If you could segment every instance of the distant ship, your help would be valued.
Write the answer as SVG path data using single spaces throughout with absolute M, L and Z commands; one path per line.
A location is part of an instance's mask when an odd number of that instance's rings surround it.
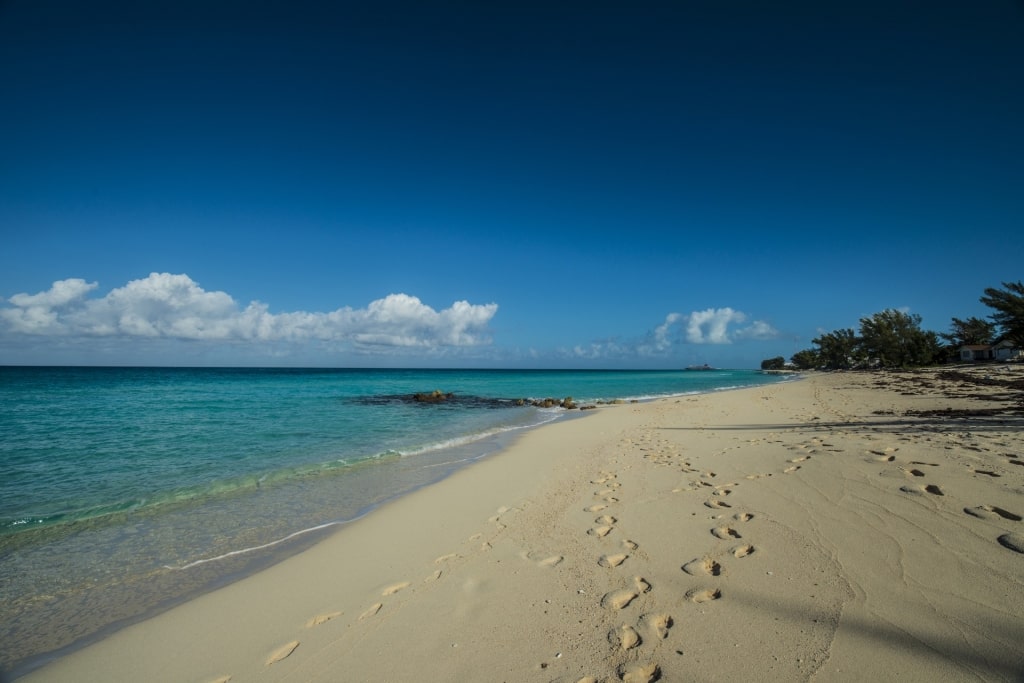
M 705 363 L 706 364 L 700 365 L 694 365 L 686 367 L 685 370 L 690 371 L 708 371 L 717 369 L 712 367 Z

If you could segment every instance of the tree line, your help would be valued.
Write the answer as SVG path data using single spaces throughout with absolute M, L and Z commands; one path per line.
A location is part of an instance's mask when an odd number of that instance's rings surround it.
M 1024 281 L 1002 283 L 1002 288 L 986 288 L 979 301 L 994 311 L 985 319 L 974 317 L 964 319 L 953 317 L 949 332 L 942 333 L 921 329 L 921 316 L 890 309 L 860 319 L 859 329 L 847 328 L 825 333 L 811 340 L 815 347 L 799 351 L 792 356 L 791 363 L 799 369 L 907 368 L 934 365 L 955 358 L 959 348 L 966 345 L 985 345 L 1007 340 L 1017 348 L 1024 348 Z M 761 369 L 781 369 L 786 365 L 782 356 L 762 361 Z

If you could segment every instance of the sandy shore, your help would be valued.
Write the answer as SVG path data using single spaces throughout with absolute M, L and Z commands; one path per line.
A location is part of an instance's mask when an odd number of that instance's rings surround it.
M 24 681 L 648 681 L 824 680 L 1021 681 L 1024 674 L 1024 412 L 1014 406 L 1010 380 L 1024 381 L 1024 368 L 969 370 L 982 384 L 937 371 L 907 374 L 829 374 L 773 386 L 602 409 L 528 433 L 506 451 L 377 511 L 299 556 L 121 632 L 32 673 Z

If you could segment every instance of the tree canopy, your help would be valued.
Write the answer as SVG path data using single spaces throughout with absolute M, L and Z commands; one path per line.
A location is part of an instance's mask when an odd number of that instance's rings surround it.
M 823 334 L 811 341 L 819 347 L 817 353 L 818 361 L 825 367 L 833 369 L 848 369 L 854 367 L 861 359 L 861 354 L 859 353 L 860 341 L 853 329 L 847 328 Z
M 995 310 L 990 316 L 994 323 L 1000 327 L 1003 337 L 1009 340 L 1018 346 L 1024 346 L 1024 282 L 1002 282 L 1003 289 L 986 288 L 983 295 L 980 299 L 981 303 Z
M 953 317 L 949 333 L 939 333 L 939 336 L 954 348 L 966 345 L 972 345 L 991 344 L 994 338 L 996 327 L 994 323 L 975 317 L 963 320 Z
M 910 314 L 892 309 L 888 309 L 860 320 L 861 342 L 863 352 L 868 358 L 875 359 L 881 367 L 907 367 L 933 364 L 940 352 L 940 347 L 936 333 L 920 329 L 922 317 L 917 314 Z
M 975 317 L 964 319 L 953 317 L 949 332 L 941 334 L 921 328 L 922 317 L 891 308 L 860 319 L 859 331 L 848 328 L 821 334 L 811 341 L 818 347 L 795 352 L 791 360 L 799 368 L 848 369 L 866 367 L 901 368 L 930 365 L 954 355 L 949 352 L 961 346 L 989 344 L 1002 338 L 1024 349 L 1024 282 L 1002 282 L 1002 289 L 986 288 L 980 302 L 995 310 L 989 317 L 991 321 Z M 949 344 L 944 348 L 940 343 L 940 338 Z
M 820 365 L 819 354 L 813 349 L 804 349 L 794 354 L 791 359 L 793 363 L 798 369 L 805 370 L 814 369 Z

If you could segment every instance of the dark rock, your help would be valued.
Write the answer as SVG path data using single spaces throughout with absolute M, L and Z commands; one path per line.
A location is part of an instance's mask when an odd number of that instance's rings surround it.
M 440 403 L 454 398 L 454 393 L 444 393 L 439 390 L 436 390 L 430 393 L 417 393 L 413 395 L 413 401 L 421 403 Z

